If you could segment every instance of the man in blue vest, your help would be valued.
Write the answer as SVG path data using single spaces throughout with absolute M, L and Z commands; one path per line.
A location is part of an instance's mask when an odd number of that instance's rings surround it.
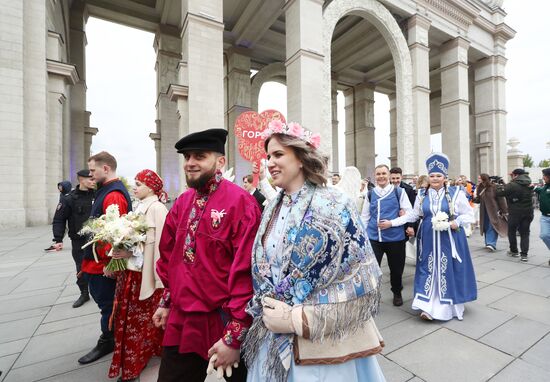
M 390 183 L 390 173 L 387 165 L 378 165 L 375 169 L 375 176 L 376 186 L 367 193 L 361 217 L 379 266 L 385 253 L 387 257 L 390 274 L 391 289 L 393 293 L 393 305 L 400 307 L 403 303 L 401 292 L 403 288 L 402 283 L 402 277 L 405 261 L 405 246 L 406 238 L 403 224 L 413 222 L 412 215 L 412 207 L 406 192 L 401 188 Z
M 91 246 L 87 247 L 84 253 L 81 269 L 87 278 L 91 296 L 99 307 L 101 315 L 100 323 L 102 333 L 95 347 L 85 355 L 78 359 L 79 364 L 88 364 L 114 351 L 114 335 L 112 330 L 109 326 L 109 319 L 113 309 L 116 281 L 112 273 L 104 269 L 110 260 L 107 255 L 111 247 L 109 243 L 98 242 L 96 245 L 97 263 L 94 258 Z M 93 180 L 97 183 L 97 190 L 90 214 L 90 218 L 96 218 L 104 214 L 110 205 L 117 204 L 121 215 L 125 214 L 132 210 L 131 199 L 126 188 L 116 174 L 117 163 L 115 158 L 107 152 L 103 151 L 88 158 L 88 167 Z

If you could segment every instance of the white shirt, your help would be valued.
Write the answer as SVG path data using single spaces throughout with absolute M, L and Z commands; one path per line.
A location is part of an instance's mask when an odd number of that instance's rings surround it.
M 418 218 L 413 215 L 412 211 L 412 207 L 407 195 L 403 188 L 401 194 L 399 198 L 400 209 L 404 210 L 405 214 L 396 218 L 391 220 L 392 226 L 393 227 L 401 226 L 407 223 L 415 222 Z M 363 205 L 361 216 L 362 221 L 365 228 L 367 227 L 370 219 L 370 202 L 367 191 L 365 194 L 365 202 Z M 384 187 L 377 186 L 371 191 L 376 193 L 380 198 L 390 193 L 394 192 L 394 185 L 389 183 Z

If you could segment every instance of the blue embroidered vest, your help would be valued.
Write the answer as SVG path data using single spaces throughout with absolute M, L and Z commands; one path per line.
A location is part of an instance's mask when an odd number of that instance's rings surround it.
M 382 242 L 395 242 L 405 240 L 405 234 L 402 226 L 389 228 L 384 230 L 379 230 L 377 226 L 379 220 L 392 220 L 399 217 L 400 203 L 401 194 L 403 190 L 397 187 L 382 197 L 381 197 L 375 192 L 370 192 L 370 217 L 367 228 L 367 234 L 370 240 Z

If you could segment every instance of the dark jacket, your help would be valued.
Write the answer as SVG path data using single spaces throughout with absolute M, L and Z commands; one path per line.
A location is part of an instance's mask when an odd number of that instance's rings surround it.
M 63 196 L 62 197 L 57 207 L 53 220 L 53 231 L 54 241 L 58 243 L 62 242 L 64 237 L 67 224 L 68 226 L 68 235 L 72 240 L 81 239 L 78 233 L 86 220 L 90 217 L 90 213 L 94 198 L 94 190 L 85 191 L 81 191 L 78 186 L 68 194 Z
M 510 214 L 533 214 L 533 200 L 532 202 L 533 188 L 531 185 L 531 180 L 528 175 L 524 174 L 518 176 L 509 183 L 498 187 L 496 194 L 498 197 L 502 196 L 506 197 L 508 208 Z
M 62 198 L 70 193 L 72 188 L 72 185 L 70 181 L 62 181 L 57 184 L 58 188 L 61 186 L 59 201 L 60 203 L 62 199 Z
M 264 195 L 257 189 L 256 188 L 254 192 L 252 195 L 256 200 L 258 204 L 261 211 L 262 213 L 264 209 L 264 203 L 266 199 Z
M 550 183 L 548 183 L 544 185 L 545 186 L 535 188 L 535 191 L 538 195 L 539 202 L 541 213 L 545 216 L 549 216 L 550 218 Z

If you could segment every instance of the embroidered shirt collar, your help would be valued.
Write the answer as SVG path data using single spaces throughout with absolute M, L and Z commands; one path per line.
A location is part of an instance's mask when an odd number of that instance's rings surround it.
M 210 179 L 208 181 L 202 188 L 196 190 L 197 194 L 203 195 L 212 193 L 216 190 L 223 179 L 223 175 L 221 171 L 217 170 L 214 176 Z

